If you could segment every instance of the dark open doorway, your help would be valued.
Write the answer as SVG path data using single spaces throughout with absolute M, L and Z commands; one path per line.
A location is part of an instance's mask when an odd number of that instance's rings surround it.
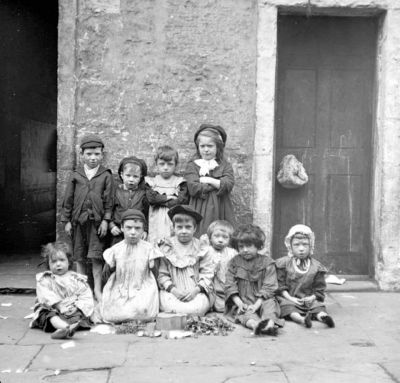
M 55 238 L 56 168 L 57 78 L 57 42 L 58 2 L 54 0 L 31 1 L 27 0 L 7 0 L 0 2 L 0 140 L 0 252 L 9 254 L 13 253 L 38 252 L 40 245 Z

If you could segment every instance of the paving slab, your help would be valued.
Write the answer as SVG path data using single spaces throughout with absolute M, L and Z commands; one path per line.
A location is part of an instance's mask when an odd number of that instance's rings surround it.
M 28 346 L 6 345 L 0 345 L 0 372 L 9 371 L 14 372 L 19 371 L 23 371 L 30 366 L 31 362 L 34 358 L 41 350 L 41 346 Z
M 103 370 L 98 370 L 80 371 L 74 372 L 64 371 L 57 375 L 49 375 L 42 379 L 43 382 L 60 383 L 107 383 L 109 378 L 110 370 L 105 369 Z
M 222 366 L 196 367 L 173 364 L 169 366 L 155 368 L 150 366 L 146 368 L 142 367 L 135 368 L 127 367 L 116 368 L 112 370 L 109 383 L 123 383 L 127 382 L 144 383 L 168 382 L 175 383 L 202 383 L 206 382 L 219 383 L 227 382 L 232 383 L 258 383 L 267 381 L 277 383 L 288 383 L 281 369 L 275 365 L 258 367 L 259 366 Z
M 34 297 L 30 296 L 20 296 L 0 295 L 0 315 L 3 317 L 7 317 L 7 319 L 0 319 L 0 344 L 15 344 L 21 339 L 28 330 L 29 320 L 23 319 L 26 315 L 32 312 L 30 308 L 34 303 Z
M 48 369 L 55 370 L 70 370 L 68 371 L 87 369 L 102 369 L 120 366 L 124 363 L 127 349 L 127 344 L 121 343 L 108 343 L 100 345 L 97 343 L 80 343 L 77 339 L 73 339 L 74 347 L 64 349 L 60 346 L 72 340 L 60 340 L 58 344 L 50 344 L 43 347 L 30 366 L 30 370 L 44 370 Z
M 19 372 L 12 371 L 11 373 L 0 373 L 0 382 L 5 383 L 39 383 L 43 382 L 45 378 L 49 373 L 50 372 L 37 371 L 33 372 L 29 371 Z
M 393 383 L 393 381 L 389 375 L 377 363 L 354 363 L 346 361 L 348 362 L 336 363 L 321 363 L 317 364 L 313 363 L 308 363 L 300 364 L 296 362 L 292 363 L 284 363 L 280 365 L 290 383 L 318 383 L 322 382 L 359 383 Z

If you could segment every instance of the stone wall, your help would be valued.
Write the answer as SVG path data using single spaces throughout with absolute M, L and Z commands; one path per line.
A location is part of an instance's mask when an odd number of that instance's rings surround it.
M 400 46 L 400 7 L 395 0 L 214 0 L 188 1 L 178 0 L 60 0 L 59 46 L 58 165 L 58 203 L 63 195 L 66 177 L 77 161 L 75 150 L 81 136 L 88 132 L 98 133 L 106 140 L 106 164 L 115 170 L 120 159 L 131 153 L 144 158 L 152 168 L 152 154 L 159 144 L 171 144 L 179 149 L 182 165 L 194 153 L 193 132 L 203 122 L 222 124 L 228 132 L 227 156 L 233 164 L 237 180 L 233 195 L 239 222 L 254 220 L 267 232 L 267 248 L 271 244 L 273 221 L 274 165 L 274 128 L 277 14 L 293 13 L 338 16 L 378 16 L 381 22 L 378 49 L 375 126 L 374 131 L 373 176 L 371 207 L 372 249 L 371 260 L 377 281 L 384 290 L 400 290 L 400 201 L 400 136 L 399 132 Z
M 70 109 L 60 103 L 61 111 L 69 114 L 70 124 L 59 124 L 59 131 L 69 137 L 60 143 L 59 197 L 62 195 L 66 174 L 74 165 L 70 153 L 85 133 L 93 132 L 102 136 L 106 143 L 106 164 L 114 170 L 124 156 L 135 155 L 145 159 L 149 166 L 153 166 L 153 154 L 159 145 L 170 144 L 178 149 L 181 159 L 180 171 L 187 160 L 195 151 L 192 134 L 202 122 L 221 124 L 228 133 L 226 155 L 234 166 L 236 181 L 233 198 L 238 218 L 242 221 L 252 221 L 252 161 L 255 101 L 257 5 L 256 0 L 190 1 L 173 0 L 119 1 L 88 0 L 79 2 L 76 11 L 76 26 L 71 25 L 71 2 L 60 1 L 60 33 L 70 24 L 75 40 L 67 42 L 71 35 L 60 35 L 60 46 L 68 48 L 75 59 L 74 68 L 69 68 L 70 78 L 60 69 L 60 92 L 64 86 L 71 91 L 65 93 Z M 70 66 L 71 56 L 60 51 L 59 66 L 66 69 Z

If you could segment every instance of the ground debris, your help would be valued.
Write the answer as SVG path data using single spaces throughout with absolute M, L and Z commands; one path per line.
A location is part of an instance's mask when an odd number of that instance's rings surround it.
M 207 317 L 191 316 L 187 318 L 187 323 L 184 330 L 191 331 L 196 335 L 219 335 L 226 336 L 231 331 L 235 328 L 233 324 L 226 320 L 220 317 L 215 316 L 213 317 Z
M 130 322 L 126 322 L 116 325 L 115 324 L 116 334 L 135 334 L 146 329 L 146 323 L 139 321 L 128 321 Z

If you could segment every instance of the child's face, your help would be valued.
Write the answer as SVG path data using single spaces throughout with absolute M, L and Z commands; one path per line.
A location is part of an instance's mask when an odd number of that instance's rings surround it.
M 69 267 L 69 262 L 67 257 L 65 253 L 59 251 L 56 254 L 49 258 L 49 268 L 52 273 L 56 275 L 63 275 L 68 271 Z
M 103 158 L 103 150 L 100 146 L 95 148 L 89 148 L 83 149 L 82 154 L 81 153 L 83 163 L 87 166 L 92 169 L 97 167 L 101 162 Z
M 220 251 L 221 250 L 226 247 L 229 243 L 230 237 L 229 233 L 227 231 L 220 228 L 217 228 L 212 232 L 210 240 L 211 244 L 214 248 L 215 249 Z
M 128 190 L 133 190 L 137 188 L 141 178 L 141 170 L 139 166 L 134 164 L 127 164 L 124 168 L 121 174 L 121 177 L 123 181 L 123 183 Z
M 141 238 L 144 231 L 144 225 L 142 221 L 140 220 L 125 220 L 121 226 L 121 229 L 124 235 L 125 241 L 133 245 L 138 243 Z
M 193 238 L 194 234 L 196 230 L 196 226 L 192 217 L 188 216 L 187 216 L 187 218 L 179 222 L 175 222 L 173 227 L 176 238 L 177 237 L 178 241 L 184 244 L 189 243 Z
M 165 179 L 169 179 L 174 173 L 176 166 L 176 164 L 174 160 L 167 161 L 167 160 L 162 159 L 158 159 L 156 163 L 158 171 L 159 174 Z
M 202 159 L 207 160 L 211 160 L 216 158 L 217 150 L 217 146 L 213 139 L 211 137 L 201 136 L 200 134 L 199 138 L 198 147 L 199 153 Z
M 240 256 L 247 260 L 250 260 L 257 256 L 258 252 L 259 249 L 253 244 L 249 244 L 241 242 L 239 242 L 238 245 L 238 251 Z
M 310 253 L 310 243 L 308 238 L 294 238 L 291 244 L 293 256 L 303 259 L 308 257 Z

